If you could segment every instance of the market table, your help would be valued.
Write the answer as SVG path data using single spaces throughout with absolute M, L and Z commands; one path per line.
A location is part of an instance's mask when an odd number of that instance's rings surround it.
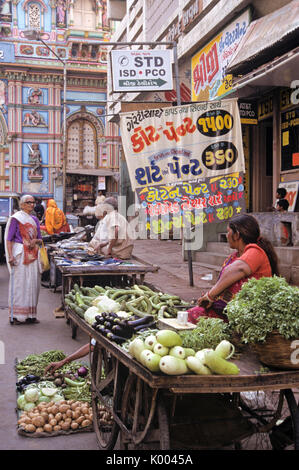
M 115 420 L 112 427 L 103 426 L 100 421 L 95 421 L 94 426 L 99 447 L 108 450 L 113 449 L 119 434 L 122 449 L 126 449 L 144 444 L 158 443 L 159 449 L 166 450 L 173 448 L 206 448 L 208 442 L 217 445 L 233 443 L 237 449 L 244 439 L 256 434 L 267 435 L 282 415 L 285 397 L 293 421 L 295 450 L 299 450 L 299 413 L 293 390 L 299 388 L 299 370 L 271 370 L 260 374 L 261 364 L 254 353 L 248 350 L 234 361 L 240 368 L 240 375 L 185 375 L 171 376 L 160 373 L 152 373 L 135 360 L 123 349 L 100 334 L 68 307 L 68 315 L 76 325 L 97 342 L 92 351 L 90 347 L 90 359 L 92 379 L 92 404 L 95 417 L 98 404 L 104 404 Z M 263 391 L 264 398 L 275 400 L 265 412 L 265 406 L 259 407 L 249 405 L 244 398 L 245 394 Z M 194 447 L 186 442 L 194 440 L 194 436 L 202 436 L 203 446 L 197 443 Z M 218 422 L 218 427 L 209 428 L 209 412 Z M 216 436 L 215 428 L 218 432 L 221 427 L 222 435 Z M 207 435 L 203 435 L 207 428 Z
M 58 265 L 57 268 L 61 274 L 62 278 L 62 291 L 61 296 L 67 322 L 71 324 L 72 330 L 72 338 L 76 338 L 77 326 L 68 315 L 64 300 L 66 295 L 71 289 L 73 285 L 76 281 L 81 288 L 86 280 L 91 281 L 92 285 L 97 284 L 104 286 L 108 284 L 121 287 L 138 283 L 143 284 L 146 273 L 155 272 L 160 268 L 158 266 L 146 263 L 133 255 L 129 260 L 125 260 L 120 264 L 111 264 L 94 266 L 74 265 L 67 266 L 63 265 Z

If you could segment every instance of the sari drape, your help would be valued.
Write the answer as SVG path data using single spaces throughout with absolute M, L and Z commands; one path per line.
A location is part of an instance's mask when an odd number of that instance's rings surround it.
M 9 292 L 8 299 L 9 311 L 9 315 L 21 322 L 25 322 L 29 318 L 36 318 L 37 312 L 37 307 L 40 289 L 40 285 L 42 268 L 39 256 L 39 250 L 37 246 L 31 249 L 29 245 L 30 240 L 37 238 L 37 226 L 35 220 L 28 214 L 20 210 L 10 218 L 7 224 L 5 234 L 5 241 L 6 259 L 8 261 L 7 242 L 7 238 L 12 217 L 19 222 L 19 228 L 23 243 L 13 242 L 12 253 L 15 259 L 15 266 L 11 267 L 7 261 L 7 265 L 10 273 Z

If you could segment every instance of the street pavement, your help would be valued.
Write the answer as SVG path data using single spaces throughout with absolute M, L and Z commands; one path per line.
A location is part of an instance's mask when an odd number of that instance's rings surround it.
M 38 309 L 39 324 L 25 325 L 11 325 L 8 316 L 8 290 L 9 274 L 5 264 L 0 264 L 0 346 L 4 346 L 5 357 L 0 362 L 1 373 L 0 388 L 1 401 L 0 406 L 0 449 L 5 450 L 98 450 L 94 432 L 47 438 L 31 438 L 18 435 L 17 430 L 16 399 L 16 391 L 15 387 L 16 377 L 14 366 L 16 359 L 20 360 L 33 353 L 39 354 L 45 351 L 57 349 L 62 350 L 68 355 L 87 342 L 87 335 L 78 329 L 76 339 L 71 339 L 71 330 L 64 318 L 55 318 L 53 310 L 60 305 L 61 294 L 59 290 L 54 293 L 52 289 L 41 287 Z M 148 273 L 144 280 L 154 285 L 164 292 L 174 293 L 180 295 L 182 299 L 189 301 L 198 297 L 200 292 L 209 288 L 211 281 L 201 279 L 211 273 L 205 269 L 199 267 L 197 263 L 193 263 L 193 274 L 194 286 L 190 286 L 188 263 L 182 258 L 182 247 L 178 240 L 169 241 L 153 240 L 136 240 L 133 254 L 147 262 L 157 265 L 161 268 L 155 273 Z

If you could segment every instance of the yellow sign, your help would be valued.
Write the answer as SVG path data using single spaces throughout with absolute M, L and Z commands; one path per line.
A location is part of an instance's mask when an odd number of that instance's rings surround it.
M 215 99 L 228 93 L 232 88 L 232 75 L 226 75 L 226 69 L 239 44 L 245 33 L 250 21 L 250 9 L 247 9 L 240 17 L 230 24 L 209 43 L 202 49 L 192 57 L 191 67 L 192 73 L 192 101 L 206 101 Z

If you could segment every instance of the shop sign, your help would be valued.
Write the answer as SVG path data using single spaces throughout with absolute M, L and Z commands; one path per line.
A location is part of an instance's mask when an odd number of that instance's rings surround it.
M 193 56 L 191 61 L 192 83 L 192 101 L 203 101 L 215 99 L 228 93 L 232 88 L 232 75 L 226 75 L 226 69 L 238 46 L 241 40 L 245 34 L 250 21 L 250 9 L 247 9 L 244 13 L 233 22 L 229 24 L 226 28 L 202 49 Z
M 111 55 L 112 75 L 114 92 L 131 92 L 172 90 L 173 86 L 172 73 L 172 50 L 112 50 Z
M 282 89 L 280 93 L 280 109 L 283 110 L 287 109 L 292 106 L 293 106 L 293 103 L 291 101 L 291 94 L 292 90 L 288 88 L 289 89 Z
M 203 8 L 202 0 L 194 0 L 188 7 L 183 10 L 181 23 L 182 25 L 182 31 L 186 31 L 191 25 L 199 15 L 202 12 Z
M 136 192 L 141 206 L 145 210 L 146 216 L 146 228 L 150 233 L 161 234 L 178 231 L 183 227 L 193 227 L 226 221 L 232 217 L 245 211 L 244 173 L 234 173 L 229 175 L 201 180 L 197 182 L 183 182 L 171 185 L 148 186 L 144 188 L 137 188 Z
M 273 96 L 270 96 L 266 97 L 262 100 L 258 102 L 258 119 L 261 120 L 265 119 L 272 116 L 273 114 Z
M 3 41 L 0 45 L 0 62 L 10 63 L 14 63 L 15 61 L 14 45 L 9 43 L 3 43 Z
M 156 109 L 120 114 L 120 123 L 122 142 L 131 182 L 132 189 L 164 184 L 176 184 L 180 182 L 223 176 L 231 173 L 244 171 L 244 159 L 241 126 L 237 99 L 229 99 L 212 102 L 204 102 L 190 105 Z
M 256 124 L 258 123 L 257 104 L 257 103 L 252 101 L 246 100 L 241 100 L 243 101 L 239 101 L 239 109 L 241 121 L 241 124 Z
M 286 198 L 289 202 L 289 206 L 288 211 L 292 213 L 295 209 L 298 196 L 299 185 L 299 181 L 291 181 L 289 182 L 281 182 L 278 187 L 282 187 L 286 189 L 287 193 Z
M 299 108 L 287 111 L 281 114 L 281 170 L 285 171 L 297 169 L 299 168 L 299 160 L 298 156 L 299 150 L 298 144 L 299 140 Z
M 105 190 L 106 188 L 105 176 L 98 176 L 98 190 Z
M 174 22 L 170 27 L 167 33 L 166 38 L 167 41 L 173 41 L 177 40 L 180 35 L 184 32 L 188 31 L 193 23 L 203 10 L 202 0 L 194 0 L 188 7 L 183 10 L 181 19 L 177 18 Z

